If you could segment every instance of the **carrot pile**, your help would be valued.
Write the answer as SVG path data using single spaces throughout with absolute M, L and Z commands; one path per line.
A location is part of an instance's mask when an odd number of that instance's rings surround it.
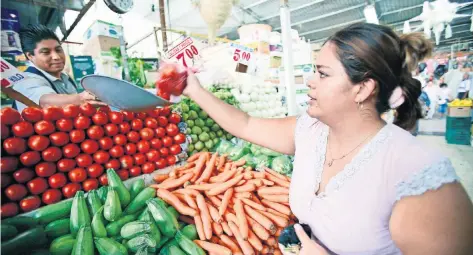
M 168 174 L 159 174 L 154 176 L 154 180 L 158 183 L 150 186 L 157 189 L 157 196 L 173 206 L 181 215 L 179 219 L 187 223 L 196 225 L 199 238 L 196 243 L 211 254 L 281 254 L 278 245 L 277 239 L 283 228 L 294 223 L 295 216 L 291 212 L 289 206 L 289 188 L 290 178 L 280 174 L 268 168 L 263 171 L 255 171 L 250 167 L 244 167 L 246 161 L 242 160 L 232 162 L 224 155 L 220 155 L 216 153 L 200 152 L 188 158 L 187 164 L 173 170 Z

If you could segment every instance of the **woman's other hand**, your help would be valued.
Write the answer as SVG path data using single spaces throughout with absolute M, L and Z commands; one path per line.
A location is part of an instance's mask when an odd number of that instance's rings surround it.
M 201 88 L 202 88 L 200 83 L 196 75 L 195 74 L 196 70 L 190 69 L 187 70 L 188 74 L 187 79 L 187 84 L 183 92 L 184 95 L 189 97 L 192 98 L 192 96 L 191 96 L 195 91 L 200 89 Z
M 301 249 L 299 255 L 328 255 L 329 253 L 321 246 L 309 237 L 303 229 L 298 223 L 294 227 L 296 233 L 298 237 L 301 242 Z

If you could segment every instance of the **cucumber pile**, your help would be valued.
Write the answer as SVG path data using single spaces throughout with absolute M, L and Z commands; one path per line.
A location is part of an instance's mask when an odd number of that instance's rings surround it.
M 150 187 L 146 187 L 143 179 L 136 180 L 128 190 L 114 170 L 109 168 L 107 175 L 109 186 L 94 190 L 86 194 L 81 191 L 77 192 L 73 199 L 44 207 L 36 211 L 31 217 L 19 216 L 3 220 L 1 226 L 2 241 L 1 249 L 4 254 L 50 254 L 54 255 L 71 254 L 75 255 L 112 254 L 120 255 L 133 254 L 160 254 L 164 255 L 179 254 L 201 255 L 206 253 L 192 241 L 198 238 L 195 225 L 178 222 L 179 214 L 173 207 L 156 197 L 156 190 Z

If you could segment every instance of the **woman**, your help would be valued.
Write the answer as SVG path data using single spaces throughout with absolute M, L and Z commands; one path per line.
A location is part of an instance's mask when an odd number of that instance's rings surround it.
M 220 126 L 236 136 L 256 144 L 287 154 L 296 154 L 290 190 L 290 207 L 301 223 L 309 224 L 313 233 L 312 240 L 301 232 L 297 232 L 303 247 L 300 254 L 431 254 L 473 254 L 473 207 L 449 160 L 431 147 L 422 144 L 405 129 L 411 129 L 421 115 L 418 101 L 421 91 L 419 82 L 411 77 L 411 72 L 419 61 L 431 52 L 431 44 L 421 34 L 410 34 L 399 37 L 390 28 L 365 23 L 352 25 L 338 32 L 327 41 L 319 53 L 317 61 L 317 75 L 308 82 L 310 102 L 307 112 L 296 118 L 266 119 L 252 117 L 221 101 L 201 87 L 196 77 L 190 73 L 184 94 L 197 102 Z M 380 114 L 391 108 L 397 108 L 397 118 L 393 124 L 387 124 L 381 120 Z

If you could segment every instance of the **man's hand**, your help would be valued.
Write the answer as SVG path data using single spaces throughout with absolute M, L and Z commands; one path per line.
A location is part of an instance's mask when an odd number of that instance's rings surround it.
M 102 102 L 92 93 L 88 91 L 84 91 L 79 94 L 80 102 L 80 104 L 84 103 L 88 103 L 94 106 L 104 106 L 107 104 L 103 102 Z

